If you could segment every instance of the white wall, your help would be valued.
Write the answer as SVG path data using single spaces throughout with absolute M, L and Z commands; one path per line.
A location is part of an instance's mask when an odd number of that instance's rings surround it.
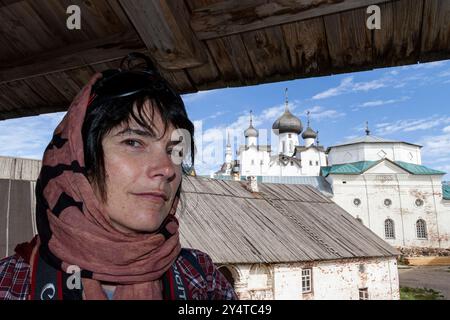
M 262 175 L 266 172 L 269 165 L 270 160 L 270 156 L 269 152 L 265 151 L 258 151 L 257 147 L 253 145 L 250 145 L 247 150 L 243 150 L 239 155 L 240 167 L 240 172 L 241 176 L 256 175 Z M 263 164 L 261 166 L 261 160 Z
M 442 199 L 441 176 L 419 175 L 413 175 L 405 173 L 382 173 L 389 172 L 388 167 L 380 169 L 375 167 L 373 171 L 369 170 L 362 175 L 328 175 L 327 180 L 331 183 L 333 190 L 333 196 L 332 200 L 353 216 L 362 220 L 363 224 L 389 243 L 395 246 L 411 246 L 445 248 L 450 248 L 450 206 Z M 418 219 L 426 220 L 428 239 L 417 239 L 416 224 Z M 384 223 L 387 218 L 394 220 L 395 230 L 395 239 L 385 239 Z M 415 203 L 416 199 L 422 199 L 423 205 L 418 207 Z M 389 207 L 384 204 L 384 199 L 390 199 L 392 203 Z M 361 203 L 358 207 L 354 203 L 355 198 L 361 199 Z
M 399 142 L 401 143 L 362 143 L 333 147 L 329 150 L 328 157 L 329 165 L 341 164 L 362 161 L 378 161 L 384 157 L 394 161 L 401 161 L 421 165 L 421 153 L 419 147 Z
M 359 288 L 368 288 L 369 299 L 399 299 L 399 286 L 397 266 L 395 257 L 389 258 L 371 258 L 341 260 L 337 261 L 281 264 L 268 264 L 261 270 L 268 274 L 251 275 L 251 269 L 255 270 L 255 265 L 234 265 L 234 274 L 239 277 L 235 284 L 235 289 L 240 299 L 255 299 L 298 300 L 310 299 L 319 300 L 327 299 L 334 300 L 359 300 Z M 312 268 L 312 293 L 302 293 L 302 272 L 303 268 Z
M 301 167 L 294 162 L 290 163 L 290 162 L 286 165 L 280 165 L 277 163 L 271 163 L 270 154 L 268 151 L 257 150 L 256 146 L 251 146 L 246 150 L 242 150 L 239 155 L 240 165 L 240 174 L 243 176 L 253 175 L 274 176 L 320 176 L 320 167 L 326 165 L 326 157 L 325 152 L 317 150 L 316 148 L 310 148 L 301 152 L 302 153 L 296 155 L 297 159 L 301 159 Z M 311 160 L 312 165 L 309 164 Z
M 320 176 L 320 166 L 327 166 L 327 161 L 326 157 L 325 152 L 320 151 L 315 148 L 309 148 L 296 155 L 301 159 L 302 167 L 302 175 L 307 176 Z
M 278 135 L 278 151 L 279 153 L 283 153 L 285 155 L 292 156 L 295 150 L 295 147 L 299 145 L 299 142 L 298 135 L 294 133 L 283 133 Z M 283 148 L 283 142 L 284 144 L 284 151 Z

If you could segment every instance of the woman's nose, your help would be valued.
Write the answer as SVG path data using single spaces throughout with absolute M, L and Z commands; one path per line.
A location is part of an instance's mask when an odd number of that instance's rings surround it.
M 147 171 L 147 175 L 152 178 L 156 178 L 167 179 L 169 182 L 174 179 L 176 173 L 175 169 L 175 165 L 171 158 L 171 155 L 164 151 L 156 152 L 149 155 L 147 160 L 148 162 Z

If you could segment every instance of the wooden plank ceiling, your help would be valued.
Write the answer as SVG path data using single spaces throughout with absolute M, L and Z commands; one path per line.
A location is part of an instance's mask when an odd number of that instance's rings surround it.
M 144 52 L 150 55 L 165 78 L 181 93 L 233 86 L 242 86 L 300 78 L 320 76 L 445 59 L 450 58 L 450 0 L 204 0 L 0 0 L 0 119 L 12 118 L 65 110 L 74 96 L 94 72 L 116 67 L 123 56 L 132 51 Z M 381 7 L 381 30 L 369 30 L 366 26 L 366 7 L 375 3 Z M 81 30 L 69 30 L 66 26 L 68 5 L 78 5 L 81 10 Z

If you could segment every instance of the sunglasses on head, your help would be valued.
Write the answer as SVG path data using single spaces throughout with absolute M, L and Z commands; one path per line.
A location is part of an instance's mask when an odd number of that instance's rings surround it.
M 150 95 L 154 95 L 163 98 L 173 100 L 181 100 L 180 97 L 160 74 L 156 70 L 153 64 L 149 58 L 143 54 L 139 53 L 131 53 L 121 60 L 120 69 L 110 69 L 102 72 L 103 77 L 96 82 L 92 88 L 91 103 L 95 100 L 101 99 L 101 101 L 106 101 L 112 99 L 130 96 L 144 91 Z

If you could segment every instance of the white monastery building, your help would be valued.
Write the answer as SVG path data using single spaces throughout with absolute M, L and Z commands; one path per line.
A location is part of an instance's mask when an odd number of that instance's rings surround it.
M 311 127 L 308 114 L 307 128 L 303 131 L 301 120 L 290 112 L 286 101 L 285 111 L 273 124 L 272 129 L 278 137 L 277 146 L 278 154 L 271 153 L 272 145 L 258 145 L 258 130 L 253 127 L 250 114 L 250 125 L 244 132 L 246 143 L 238 148 L 236 161 L 232 159 L 232 149 L 228 138 L 225 161 L 221 169 L 213 177 L 221 179 L 245 180 L 249 176 L 255 176 L 258 182 L 302 184 L 312 184 L 358 220 L 390 244 L 399 247 L 419 247 L 450 248 L 450 185 L 442 183 L 442 178 L 446 173 L 423 166 L 421 160 L 421 146 L 406 142 L 389 140 L 371 135 L 367 126 L 365 136 L 325 148 L 319 145 L 317 134 Z M 299 134 L 303 140 L 300 145 Z

